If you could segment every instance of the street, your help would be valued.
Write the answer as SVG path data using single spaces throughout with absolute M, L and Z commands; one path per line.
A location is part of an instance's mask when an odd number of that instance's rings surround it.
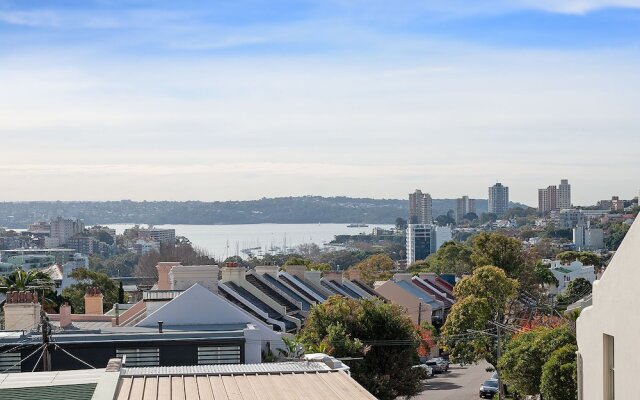
M 423 392 L 414 399 L 426 400 L 475 400 L 479 399 L 478 393 L 480 384 L 490 377 L 492 373 L 485 371 L 489 364 L 483 361 L 475 365 L 469 365 L 462 367 L 456 364 L 451 364 L 448 373 L 438 374 L 433 377 L 426 380 Z

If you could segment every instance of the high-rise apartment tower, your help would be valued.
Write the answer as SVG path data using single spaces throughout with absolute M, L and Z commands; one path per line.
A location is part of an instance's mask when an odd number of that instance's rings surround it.
M 422 193 L 421 190 L 417 190 L 413 193 L 409 194 L 409 223 L 418 224 L 430 224 L 433 222 L 432 209 L 432 197 L 427 193 Z
M 501 183 L 497 183 L 488 189 L 488 212 L 493 213 L 499 216 L 504 214 L 507 211 L 509 202 L 509 188 L 505 186 L 504 187 Z

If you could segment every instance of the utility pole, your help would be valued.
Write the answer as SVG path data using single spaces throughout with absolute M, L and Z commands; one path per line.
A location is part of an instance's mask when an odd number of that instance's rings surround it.
M 502 380 L 500 371 L 497 366 L 497 361 L 496 364 L 496 370 L 498 377 L 498 386 L 500 399 L 504 399 L 505 395 L 504 390 L 504 386 Z M 497 335 L 497 359 L 498 361 L 501 357 L 501 328 L 500 326 L 496 324 Z
M 422 302 L 419 302 L 418 313 L 418 323 L 419 327 L 421 325 L 422 315 Z
M 43 344 L 43 371 L 51 371 L 51 366 L 49 348 L 51 328 L 49 323 L 49 319 L 45 311 L 41 309 L 41 324 Z

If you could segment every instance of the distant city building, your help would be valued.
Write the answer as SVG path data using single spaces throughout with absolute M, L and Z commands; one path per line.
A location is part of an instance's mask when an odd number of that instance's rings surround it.
M 613 196 L 611 200 L 610 210 L 613 211 L 624 211 L 625 207 L 624 206 L 624 201 L 619 198 L 619 196 Z
M 430 224 L 409 224 L 406 237 L 407 261 L 407 265 L 413 264 L 417 261 L 422 260 L 431 254 L 437 251 L 440 246 L 445 242 L 451 240 L 452 236 L 450 227 L 440 227 Z
M 175 229 L 163 229 L 150 227 L 146 228 L 128 229 L 124 232 L 125 236 L 131 235 L 131 232 L 137 231 L 137 238 L 142 239 L 152 240 L 157 242 L 161 244 L 167 243 L 174 244 L 176 239 Z
M 82 233 L 84 230 L 84 224 L 82 220 L 78 219 L 66 219 L 60 216 L 50 222 L 51 229 L 50 230 L 50 238 L 57 241 L 57 246 L 66 245 L 67 241 L 76 235 Z
M 558 210 L 558 190 L 556 186 L 550 186 L 544 189 L 539 189 L 538 194 L 538 211 L 541 213 L 546 213 L 550 211 Z
M 573 242 L 577 250 L 596 250 L 604 248 L 604 236 L 603 229 L 599 228 L 592 228 L 588 226 L 582 225 L 578 225 L 573 230 Z
M 133 246 L 139 257 L 150 252 L 154 251 L 159 252 L 160 250 L 160 243 L 154 240 L 138 239 Z
M 560 210 L 564 209 L 568 209 L 572 207 L 571 196 L 571 185 L 569 184 L 567 179 L 561 179 L 561 183 L 558 187 L 557 194 L 557 208 Z
M 456 200 L 456 210 L 455 219 L 458 224 L 464 217 L 466 215 L 470 213 L 476 213 L 475 199 L 470 199 L 469 196 L 463 196 Z
M 421 193 L 421 190 L 417 190 L 413 193 L 409 194 L 409 223 L 414 224 L 430 224 L 433 222 L 432 209 L 432 199 L 429 193 Z
M 608 214 L 609 210 L 595 210 L 575 209 L 571 208 L 551 212 L 551 218 L 557 229 L 571 229 L 579 225 L 586 225 L 589 221 L 600 218 Z
M 571 208 L 571 187 L 567 179 L 562 179 L 559 186 L 552 185 L 544 189 L 539 189 L 538 194 L 538 211 L 541 213 L 546 213 L 552 211 L 562 210 Z
M 509 202 L 509 188 L 505 186 L 504 187 L 501 183 L 497 183 L 488 189 L 488 212 L 495 214 L 499 216 L 504 214 L 507 211 Z

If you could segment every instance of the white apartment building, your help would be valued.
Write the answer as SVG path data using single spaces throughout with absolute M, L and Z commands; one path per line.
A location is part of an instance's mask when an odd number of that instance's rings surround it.
M 573 228 L 573 242 L 577 250 L 595 250 L 604 249 L 604 231 L 600 228 L 591 228 L 587 223 L 587 226 L 579 225 Z
M 637 335 L 640 330 L 640 296 L 638 296 L 638 286 L 640 276 L 640 221 L 636 220 L 600 279 L 593 283 L 592 305 L 583 309 L 577 322 L 578 362 L 578 399 L 583 400 L 619 400 L 638 399 L 640 391 L 637 382 L 640 369 L 640 342 Z
M 596 268 L 592 265 L 585 265 L 577 260 L 574 261 L 568 264 L 562 264 L 560 260 L 551 261 L 550 270 L 558 281 L 558 287 L 553 286 L 549 287 L 549 293 L 554 294 L 563 294 L 570 282 L 578 278 L 582 278 L 592 283 L 597 279 Z

